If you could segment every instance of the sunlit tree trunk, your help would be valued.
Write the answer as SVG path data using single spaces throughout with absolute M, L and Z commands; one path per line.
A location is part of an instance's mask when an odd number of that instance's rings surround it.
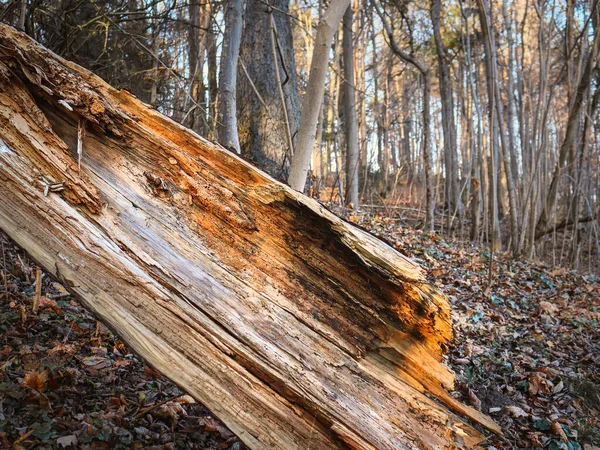
M 225 7 L 225 29 L 219 78 L 220 80 L 218 100 L 217 128 L 217 138 L 219 143 L 225 147 L 239 154 L 240 148 L 237 120 L 237 71 L 243 24 L 243 6 L 244 0 L 227 0 Z
M 306 179 L 316 135 L 317 123 L 324 92 L 331 45 L 339 24 L 346 10 L 350 4 L 350 0 L 333 0 L 322 17 L 318 26 L 316 39 L 311 66 L 309 80 L 302 106 L 298 142 L 292 162 L 288 182 L 291 187 L 299 191 L 304 191 Z
M 358 208 L 359 196 L 358 198 L 359 174 L 357 119 L 355 83 L 354 64 L 353 23 L 355 21 L 351 4 L 346 10 L 343 17 L 343 43 L 344 81 L 343 85 L 344 93 L 344 123 L 346 147 L 346 204 L 353 208 Z

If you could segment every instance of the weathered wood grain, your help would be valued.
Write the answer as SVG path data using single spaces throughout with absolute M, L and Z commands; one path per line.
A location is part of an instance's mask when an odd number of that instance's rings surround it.
M 427 283 L 421 268 L 381 241 L 333 215 L 316 202 L 275 181 L 227 151 L 185 129 L 135 99 L 129 93 L 113 89 L 91 73 L 55 55 L 8 26 L 0 25 L 0 227 L 157 369 L 210 408 L 251 448 L 309 449 L 426 449 L 471 448 L 484 438 L 454 413 L 463 414 L 499 433 L 497 425 L 486 416 L 454 400 L 447 392 L 454 384 L 454 374 L 442 362 L 442 346 L 453 337 L 447 299 Z M 77 163 L 78 125 L 86 125 L 80 171 Z M 64 191 L 48 193 L 47 184 L 64 182 Z

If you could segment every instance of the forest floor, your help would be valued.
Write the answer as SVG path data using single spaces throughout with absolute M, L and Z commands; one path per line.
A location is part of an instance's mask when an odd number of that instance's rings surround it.
M 600 450 L 600 283 L 596 277 L 534 262 L 516 261 L 500 253 L 494 256 L 494 286 L 488 290 L 489 253 L 483 248 L 455 244 L 441 236 L 398 225 L 398 221 L 380 215 L 352 215 L 346 218 L 373 232 L 427 269 L 431 281 L 444 291 L 452 303 L 456 336 L 447 358 L 457 375 L 457 398 L 485 412 L 501 425 L 505 438 L 490 436 L 484 448 L 524 449 L 529 448 Z M 243 444 L 205 408 L 134 356 L 116 336 L 91 316 L 50 277 L 43 277 L 41 303 L 37 314 L 32 313 L 36 272 L 35 264 L 1 233 L 0 271 L 9 295 L 0 301 L 0 448 L 171 449 L 244 449 Z

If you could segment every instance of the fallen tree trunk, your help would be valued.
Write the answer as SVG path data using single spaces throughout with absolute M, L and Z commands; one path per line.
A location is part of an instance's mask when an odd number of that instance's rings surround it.
M 443 345 L 453 336 L 447 300 L 427 283 L 419 267 L 382 242 L 334 216 L 316 202 L 275 181 L 217 145 L 212 144 L 146 106 L 126 92 L 113 89 L 91 73 L 55 55 L 8 26 L 0 25 L 0 227 L 118 334 L 144 359 L 212 410 L 251 448 L 309 449 L 420 449 L 471 448 L 483 437 L 454 413 L 465 415 L 498 433 L 498 426 L 486 416 L 454 400 L 446 390 L 453 387 L 454 374 L 441 363 Z

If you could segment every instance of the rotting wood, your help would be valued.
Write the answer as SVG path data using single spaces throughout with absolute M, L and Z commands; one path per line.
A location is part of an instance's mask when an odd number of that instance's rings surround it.
M 485 415 L 458 402 L 446 392 L 454 386 L 454 374 L 442 362 L 442 347 L 453 337 L 447 299 L 427 283 L 421 268 L 383 242 L 336 217 L 315 201 L 275 181 L 226 150 L 199 137 L 145 105 L 126 92 L 113 89 L 91 73 L 51 53 L 8 26 L 0 25 L 0 227 L 118 334 L 142 357 L 214 412 L 251 448 L 310 449 L 425 449 L 474 448 L 484 437 L 454 413 L 462 414 L 499 433 L 499 427 Z M 78 171 L 78 124 L 86 123 L 85 146 Z M 61 183 L 61 190 L 47 190 L 48 183 Z

